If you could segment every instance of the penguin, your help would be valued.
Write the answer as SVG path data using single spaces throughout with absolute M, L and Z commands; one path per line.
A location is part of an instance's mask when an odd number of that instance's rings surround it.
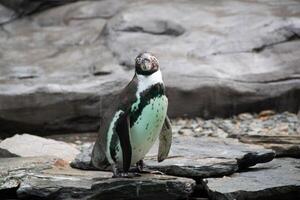
M 159 143 L 157 160 L 160 162 L 167 158 L 171 146 L 172 134 L 171 124 L 167 114 L 168 102 L 162 77 L 157 58 L 149 52 L 145 52 L 138 55 L 135 60 L 135 73 L 132 80 L 128 84 L 116 97 L 101 119 L 99 133 L 93 148 L 91 161 L 93 166 L 101 170 L 111 169 L 113 173 L 113 177 L 129 177 L 128 172 L 131 166 L 136 166 L 138 172 L 143 172 L 143 159 L 158 138 L 159 138 Z

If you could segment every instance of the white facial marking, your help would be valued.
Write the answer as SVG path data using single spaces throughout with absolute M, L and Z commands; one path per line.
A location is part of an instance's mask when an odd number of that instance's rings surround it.
M 141 75 L 137 75 L 138 83 L 138 87 L 137 92 L 136 94 L 138 98 L 139 96 L 139 94 L 150 87 L 151 86 L 158 83 L 162 83 L 163 85 L 162 75 L 160 70 L 157 70 L 156 72 L 148 76 Z

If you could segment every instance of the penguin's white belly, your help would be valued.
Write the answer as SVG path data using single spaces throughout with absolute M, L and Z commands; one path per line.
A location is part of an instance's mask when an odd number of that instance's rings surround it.
M 137 120 L 133 125 L 130 130 L 130 138 L 132 150 L 132 156 L 131 163 L 132 165 L 144 158 L 144 157 L 149 151 L 155 142 L 161 131 L 167 113 L 168 101 L 165 95 L 151 99 L 149 104 L 144 107 L 141 114 Z
M 131 147 L 132 151 L 131 164 L 132 165 L 136 164 L 139 160 L 143 159 L 155 142 L 159 135 L 161 131 L 167 113 L 168 101 L 167 97 L 163 94 L 162 96 L 151 99 L 149 104 L 144 107 L 141 114 L 133 125 L 130 130 L 130 139 Z M 122 162 L 122 151 L 118 151 L 116 156 L 120 166 Z

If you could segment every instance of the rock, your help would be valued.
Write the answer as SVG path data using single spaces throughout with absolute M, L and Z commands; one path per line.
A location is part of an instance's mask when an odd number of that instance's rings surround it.
M 95 192 L 90 199 L 99 199 L 100 197 L 104 199 L 132 199 L 136 198 L 141 199 L 151 199 L 155 198 L 170 199 L 186 199 L 192 194 L 193 190 L 192 188 L 195 184 L 194 180 L 188 179 L 184 179 L 172 177 L 156 176 L 146 176 L 145 178 L 131 179 L 118 179 L 120 180 L 113 179 L 100 181 L 94 184 L 92 188 Z
M 191 194 L 195 185 L 195 181 L 191 179 L 160 175 L 145 175 L 135 178 L 111 178 L 112 173 L 108 172 L 94 171 L 83 171 L 70 168 L 67 165 L 59 168 L 55 165 L 57 159 L 49 157 L 41 158 L 16 158 L 0 159 L 0 192 L 6 188 L 7 182 L 2 182 L 3 179 L 19 180 L 19 186 L 15 185 L 15 194 L 10 195 L 23 199 L 99 199 L 99 195 L 103 199 L 131 199 L 135 198 L 144 199 L 154 198 L 175 199 L 187 199 Z
M 21 132 L 31 132 L 43 134 L 45 130 L 52 132 L 70 131 L 83 132 L 91 130 L 96 131 L 99 127 L 100 118 L 104 110 L 111 101 L 115 93 L 125 86 L 131 77 L 130 72 L 126 72 L 118 64 L 109 50 L 98 38 L 106 22 L 102 15 L 108 17 L 119 9 L 117 6 L 110 12 L 112 4 L 107 1 L 99 1 L 94 3 L 84 2 L 67 5 L 46 11 L 36 15 L 30 21 L 27 17 L 5 25 L 0 33 L 5 35 L 0 38 L 0 43 L 3 48 L 0 49 L 0 109 L 1 137 Z M 103 8 L 103 12 L 96 13 L 95 8 Z
M 170 117 L 197 116 L 208 118 L 218 116 L 223 117 L 244 112 L 257 112 L 264 109 L 298 112 L 300 105 L 300 70 L 298 66 L 300 50 L 299 31 L 300 22 L 298 17 L 299 3 L 289 0 L 279 3 L 267 3 L 262 0 L 252 3 L 239 0 L 229 0 L 226 4 L 218 1 L 207 1 L 203 2 L 182 0 L 171 1 L 122 1 L 112 0 L 86 2 L 80 1 L 60 6 L 56 5 L 71 1 L 59 1 L 31 2 L 25 0 L 15 1 L 1 0 L 3 4 L 22 14 L 36 13 L 2 25 L 0 29 L 0 109 L 1 137 L 21 132 L 35 133 L 54 132 L 79 132 L 98 131 L 100 119 L 114 96 L 118 92 L 126 85 L 133 74 L 133 64 L 135 56 L 141 51 L 146 50 L 154 52 L 160 60 L 169 99 L 169 113 Z M 8 14 L 1 14 L 0 19 L 6 21 Z M 225 138 L 227 134 L 219 130 Z M 56 7 L 44 10 L 55 5 Z
M 174 137 L 170 153 L 168 158 L 161 163 L 157 163 L 156 158 L 158 149 L 157 145 L 154 146 L 146 157 L 145 162 L 147 168 L 154 170 L 158 170 L 166 174 L 171 175 L 185 177 L 190 177 L 198 179 L 208 177 L 212 177 L 228 175 L 232 174 L 237 171 L 241 170 L 260 163 L 268 162 L 274 158 L 275 154 L 271 151 L 255 145 L 248 145 L 241 143 L 233 139 L 224 139 L 201 137 L 196 138 L 192 137 L 185 137 L 182 136 L 178 137 Z M 71 166 L 80 169 L 94 169 L 91 165 L 90 158 L 92 147 L 83 149 L 82 153 L 76 156 L 75 160 L 71 161 Z
M 286 112 L 282 113 L 275 113 L 271 111 L 262 111 L 258 116 L 254 116 L 253 119 L 231 122 L 232 124 L 231 128 L 227 132 L 229 137 L 234 138 L 238 138 L 242 142 L 252 144 L 256 144 L 264 146 L 266 148 L 273 149 L 276 153 L 276 157 L 291 157 L 300 158 L 300 121 L 296 114 Z M 222 124 L 223 122 L 218 123 Z
M 296 64 L 299 60 L 299 18 L 288 17 L 288 13 L 282 12 L 281 6 L 285 5 L 290 12 L 300 5 L 292 2 L 283 4 L 266 4 L 260 1 L 254 4 L 240 1 L 230 1 L 225 4 L 218 4 L 217 2 L 165 1 L 147 3 L 135 3 L 109 20 L 103 34 L 108 45 L 118 58 L 119 63 L 129 68 L 133 67 L 133 57 L 140 51 L 148 50 L 156 53 L 160 61 L 167 86 L 170 103 L 169 115 L 174 116 L 182 116 L 182 115 L 210 117 L 219 116 L 226 116 L 245 111 L 258 111 L 268 106 L 278 110 L 290 110 L 295 112 L 299 107 L 299 80 L 299 69 Z M 288 54 L 292 60 L 287 61 L 285 55 Z M 207 20 L 194 20 L 203 18 Z M 174 24 L 170 30 L 170 24 Z
M 4 140 L 0 143 L 0 148 L 7 150 L 9 152 L 18 156 L 24 157 L 43 156 L 55 156 L 66 160 L 69 161 L 73 160 L 74 158 L 79 152 L 75 147 L 71 146 L 71 145 L 61 141 L 57 141 L 50 139 L 46 139 L 41 137 L 25 134 L 21 134 L 23 135 L 16 135 L 10 138 L 8 138 Z
M 238 138 L 241 142 L 246 143 L 260 145 L 264 146 L 264 147 L 275 151 L 277 157 L 292 157 L 299 158 L 300 140 L 299 142 L 300 125 L 300 121 L 296 114 L 287 112 L 281 113 L 275 113 L 274 111 L 266 110 L 267 111 L 262 111 L 258 114 L 242 113 L 237 116 L 233 116 L 232 118 L 221 119 L 217 118 L 208 120 L 198 119 L 186 119 L 184 120 L 180 118 L 172 120 L 173 129 L 175 134 L 191 135 L 195 137 L 206 136 L 225 138 L 229 137 L 232 138 Z
M 247 199 L 291 199 L 300 199 L 300 160 L 288 158 L 282 158 L 280 159 L 275 159 L 269 163 L 261 164 L 251 168 L 246 171 L 240 173 L 234 174 L 230 176 L 221 178 L 210 178 L 206 179 L 203 183 L 205 186 L 209 196 L 213 200 L 217 199 L 220 200 L 229 200 L 234 199 L 238 200 Z
M 300 135 L 290 135 L 286 136 L 270 135 L 266 136 L 256 135 L 240 135 L 238 137 L 240 141 L 246 143 L 251 144 L 255 144 L 264 146 L 265 148 L 272 149 L 276 152 L 276 156 L 279 157 L 289 157 L 300 158 Z
M 5 149 L 0 148 L 0 158 L 4 158 L 15 157 L 19 157 L 17 155 L 12 153 Z M 0 143 L 1 145 L 1 140 Z
M 94 168 L 91 163 L 91 157 L 94 144 L 93 146 L 93 144 L 87 147 L 82 148 L 80 153 L 76 155 L 75 159 L 70 163 L 70 166 L 74 168 L 88 170 L 95 170 L 95 166 Z
M 247 145 L 240 143 L 236 140 L 204 137 L 200 137 L 196 138 L 192 137 L 178 137 L 174 138 L 169 156 L 166 160 L 157 164 L 156 157 L 157 147 L 153 148 L 148 156 L 145 160 L 147 166 L 151 169 L 158 170 L 170 175 L 187 177 L 200 178 L 222 176 L 232 174 L 237 171 L 253 166 L 257 164 L 271 161 L 275 156 L 274 152 L 267 150 L 256 145 Z
M 3 24 L 8 23 L 12 20 L 14 19 L 15 13 L 12 11 L 8 9 L 0 4 L 0 27 Z
M 55 1 L 51 0 L 41 1 L 19 0 L 0 0 L 0 4 L 2 4 L 7 7 L 14 10 L 16 12 L 21 16 L 24 15 L 32 14 L 52 7 L 61 5 L 72 2 L 77 1 L 75 0 L 65 0 Z

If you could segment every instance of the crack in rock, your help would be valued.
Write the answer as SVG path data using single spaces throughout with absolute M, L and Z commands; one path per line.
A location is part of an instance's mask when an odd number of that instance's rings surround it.
M 184 34 L 185 30 L 182 26 L 173 22 L 169 21 L 154 21 L 152 22 L 142 23 L 142 25 L 134 25 L 119 29 L 115 30 L 117 31 L 126 32 L 136 32 L 149 34 L 156 35 L 162 35 L 173 36 L 177 37 L 183 34 Z

